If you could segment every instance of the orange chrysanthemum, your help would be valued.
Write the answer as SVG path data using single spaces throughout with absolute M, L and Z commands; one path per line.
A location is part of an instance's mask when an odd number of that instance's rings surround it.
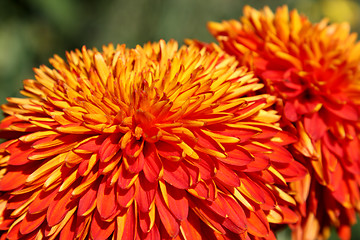
M 328 24 L 326 19 L 314 25 L 305 17 L 300 15 L 294 10 L 289 13 L 286 6 L 278 8 L 275 14 L 266 6 L 261 12 L 247 6 L 244 10 L 244 15 L 239 21 L 233 20 L 208 24 L 209 30 L 218 40 L 225 51 L 253 69 L 255 73 L 265 84 L 268 92 L 279 97 L 280 101 L 279 107 L 283 112 L 283 124 L 299 135 L 299 140 L 294 146 L 296 150 L 292 154 L 300 161 L 304 162 L 308 167 L 313 178 L 308 177 L 300 183 L 294 184 L 294 188 L 299 194 L 297 199 L 299 203 L 303 218 L 301 225 L 293 235 L 301 239 L 315 239 L 321 236 L 328 236 L 328 226 L 332 224 L 338 228 L 340 236 L 344 239 L 349 238 L 350 225 L 356 221 L 355 210 L 360 210 L 360 194 L 359 190 L 360 178 L 360 126 L 359 122 L 360 110 L 360 43 L 356 41 L 356 34 L 349 34 L 349 24 Z
M 0 124 L 2 137 L 8 140 L 1 145 L 1 162 L 3 177 L 0 182 L 0 228 L 3 232 L 2 239 L 170 239 L 255 239 L 274 237 L 269 224 L 293 223 L 299 218 L 289 207 L 296 203 L 287 192 L 286 182 L 298 180 L 306 174 L 305 168 L 294 160 L 284 147 L 294 140 L 278 127 L 279 116 L 272 110 L 265 110 L 275 101 L 271 96 L 250 94 L 262 87 L 245 68 L 238 68 L 235 58 L 198 48 L 194 45 L 178 49 L 177 42 L 160 42 L 133 49 L 109 45 L 100 52 L 83 48 L 67 54 L 67 62 L 56 56 L 50 61 L 54 69 L 43 66 L 35 70 L 37 80 L 25 80 L 23 94 L 29 98 L 9 98 L 3 109 L 8 116 Z

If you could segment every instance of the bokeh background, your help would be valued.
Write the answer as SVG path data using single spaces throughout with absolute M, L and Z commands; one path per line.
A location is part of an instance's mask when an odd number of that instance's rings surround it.
M 277 6 L 287 4 L 290 9 L 296 8 L 315 22 L 326 16 L 332 22 L 341 22 L 346 21 L 351 24 L 353 32 L 360 32 L 360 0 L 255 0 L 114 0 L 0 0 L 0 104 L 5 103 L 6 97 L 18 96 L 24 79 L 33 78 L 33 68 L 43 64 L 49 65 L 47 60 L 55 54 L 64 57 L 66 51 L 80 48 L 84 45 L 100 49 L 102 45 L 110 43 L 124 43 L 129 47 L 134 47 L 138 44 L 142 45 L 149 41 L 168 40 L 172 38 L 182 43 L 185 38 L 194 38 L 204 41 L 214 41 L 206 29 L 206 22 L 211 21 L 219 21 L 227 19 L 238 19 L 242 14 L 242 7 L 247 4 L 259 9 L 266 5 L 275 10 Z M 353 239 L 360 239 L 360 224 L 353 227 Z M 280 240 L 290 239 L 289 230 L 284 230 L 278 236 Z M 332 240 L 337 238 L 332 236 Z

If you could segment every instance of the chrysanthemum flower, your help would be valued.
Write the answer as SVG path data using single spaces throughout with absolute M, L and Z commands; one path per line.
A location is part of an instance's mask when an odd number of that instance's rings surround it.
M 1 163 L 3 176 L 0 182 L 0 227 L 3 239 L 200 239 L 247 239 L 274 238 L 269 224 L 293 223 L 299 218 L 289 207 L 296 203 L 287 192 L 287 182 L 298 180 L 306 174 L 305 168 L 294 160 L 284 147 L 294 141 L 293 137 L 281 131 L 278 125 L 279 116 L 272 110 L 266 110 L 275 100 L 268 95 L 252 95 L 253 91 L 263 87 L 245 68 L 238 68 L 235 58 L 214 52 L 210 53 L 193 45 L 179 49 L 176 41 L 160 42 L 130 49 L 122 45 L 115 48 L 111 45 L 104 47 L 103 52 L 83 48 L 67 54 L 67 62 L 57 56 L 50 60 L 53 69 L 43 66 L 35 70 L 37 80 L 25 80 L 23 94 L 28 98 L 10 98 L 2 110 L 8 115 L 0 124 L 2 137 L 8 140 L 1 145 Z
M 350 237 L 350 225 L 356 221 L 355 210 L 360 210 L 360 195 L 359 191 L 360 177 L 360 125 L 359 121 L 360 111 L 360 43 L 356 41 L 356 34 L 350 34 L 348 24 L 328 24 L 327 19 L 313 25 L 306 17 L 299 15 L 296 10 L 289 12 L 286 6 L 278 8 L 275 14 L 266 6 L 261 12 L 246 6 L 244 10 L 244 15 L 239 21 L 235 20 L 225 21 L 218 23 L 211 22 L 208 26 L 210 31 L 218 40 L 226 52 L 237 57 L 240 62 L 252 68 L 257 76 L 266 84 L 267 92 L 279 97 L 279 111 L 283 111 L 283 124 L 299 136 L 299 140 L 294 146 L 293 156 L 298 155 L 297 159 L 307 165 L 312 177 L 293 185 L 294 189 L 299 193 L 297 200 L 303 215 L 302 228 L 297 228 L 295 235 L 302 239 L 315 239 L 321 235 L 328 236 L 328 226 L 332 224 L 337 227 L 342 240 Z

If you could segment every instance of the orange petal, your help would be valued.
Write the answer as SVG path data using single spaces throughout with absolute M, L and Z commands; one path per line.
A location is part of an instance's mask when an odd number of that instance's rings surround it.
M 144 165 L 145 163 L 145 159 L 143 154 L 142 151 L 141 151 L 137 157 L 131 157 L 127 156 L 126 158 L 124 155 L 124 164 L 125 162 L 128 166 L 127 165 L 128 171 L 129 171 L 133 173 L 138 173 L 143 170 Z
M 182 189 L 186 189 L 190 187 L 191 183 L 190 177 L 190 173 L 182 162 L 174 162 L 166 160 L 163 163 L 164 168 L 164 172 L 163 179 L 169 184 L 177 188 Z
M 149 212 L 143 212 L 139 211 L 139 223 L 140 229 L 138 229 L 142 231 L 142 233 L 146 233 L 150 231 L 151 231 L 152 228 L 155 227 L 156 223 L 154 226 L 155 214 L 155 209 L 154 204 Z
M 218 160 L 223 162 L 223 163 L 235 166 L 243 166 L 247 165 L 251 162 L 254 161 L 254 158 L 249 152 L 242 148 L 238 147 L 237 148 L 227 149 L 226 154 L 227 152 L 227 157 L 225 158 L 218 158 Z
M 144 237 L 143 235 L 141 239 L 148 240 L 161 239 L 160 233 L 158 228 L 156 224 L 155 224 L 148 233 L 144 233 Z
M 60 240 L 76 239 L 75 238 L 75 229 L 76 225 L 75 225 L 77 220 L 79 220 L 76 215 L 72 215 L 70 219 L 68 220 L 66 224 L 60 232 L 59 239 Z
M 19 208 L 23 205 L 32 197 L 33 193 L 31 192 L 29 192 L 29 193 L 17 195 L 13 195 L 9 197 L 9 199 L 6 204 L 6 208 L 9 209 L 15 209 Z
M 106 162 L 110 160 L 120 149 L 120 145 L 119 141 L 121 137 L 121 135 L 117 133 L 113 133 L 115 134 L 112 134 L 104 140 L 100 148 L 99 153 L 100 159 L 102 162 Z
M 33 214 L 27 213 L 25 217 L 21 223 L 20 224 L 20 230 L 21 234 L 25 235 L 30 233 L 39 227 L 43 222 L 44 221 L 46 216 L 46 212 L 40 212 L 42 213 Z
M 324 134 L 328 128 L 328 127 L 324 121 L 319 115 L 320 114 L 316 112 L 309 116 L 304 117 L 304 127 L 306 131 L 314 141 L 316 141 L 320 139 Z
M 98 189 L 97 194 L 97 209 L 102 219 L 106 220 L 107 219 L 113 215 L 117 208 L 116 200 L 115 187 L 113 186 L 108 186 L 107 183 L 107 177 L 103 177 Z
M 95 153 L 99 151 L 101 147 L 101 145 L 104 141 L 104 139 L 108 136 L 106 135 L 100 135 L 96 136 L 93 136 L 82 141 L 74 150 L 75 152 L 82 153 Z
M 77 215 L 77 219 L 75 229 L 75 236 L 80 239 L 86 239 L 86 238 L 88 235 L 88 230 L 90 227 L 91 223 L 90 223 L 93 219 L 93 215 L 90 215 L 86 217 L 81 217 Z
M 108 239 L 109 236 L 114 232 L 115 226 L 115 221 L 113 221 L 107 222 L 102 220 L 100 215 L 96 210 L 95 212 L 94 217 L 92 221 L 91 220 L 90 233 L 92 239 L 97 240 L 101 240 Z
M 119 205 L 120 206 L 124 208 L 128 208 L 134 198 L 135 194 L 135 185 L 132 185 L 131 187 L 127 189 L 123 189 L 119 187 L 117 189 L 117 194 L 116 199 L 117 197 L 117 202 Z
M 202 239 L 201 233 L 199 232 L 201 228 L 199 227 L 201 226 L 200 223 L 198 216 L 197 216 L 191 211 L 190 210 L 188 218 L 185 219 L 181 221 L 181 229 L 180 227 L 183 237 L 184 235 L 184 239 Z
M 25 144 L 19 141 L 15 142 L 17 143 L 12 144 L 8 147 L 5 149 L 10 152 L 10 157 L 7 163 L 7 164 L 12 165 L 22 165 L 27 163 L 31 161 L 28 158 L 29 154 L 31 154 L 34 150 L 35 149 L 31 148 L 31 144 Z
M 67 212 L 75 206 L 76 202 L 71 200 L 72 194 L 72 187 L 67 190 L 63 192 L 58 193 L 52 202 L 51 202 L 47 211 L 47 221 L 49 226 L 51 227 L 59 223 L 65 216 Z
M 84 194 L 80 199 L 78 205 L 77 215 L 80 216 L 85 216 L 92 212 L 96 205 L 97 193 L 99 186 L 99 182 L 94 183 Z
M 21 237 L 20 228 L 20 223 L 18 223 L 14 226 L 11 227 L 13 228 L 10 228 L 7 234 L 3 234 L 6 235 L 7 239 L 12 240 L 21 239 L 22 235 Z
M 124 209 L 122 214 L 119 215 L 116 220 L 116 239 L 127 240 L 131 240 L 135 239 L 136 234 L 137 230 L 137 213 L 136 209 L 135 204 L 132 204 L 128 209 Z
M 126 189 L 130 187 L 134 182 L 138 176 L 138 174 L 131 173 L 125 170 L 124 164 L 121 164 L 119 170 L 120 172 L 118 180 L 118 186 L 123 189 Z
M 223 223 L 224 227 L 228 228 L 231 231 L 238 234 L 243 232 L 246 230 L 247 226 L 246 216 L 242 207 L 236 200 L 224 194 L 221 195 L 224 199 L 225 206 L 228 214 L 228 216 Z
M 60 187 L 59 185 L 59 187 L 52 189 L 48 191 L 41 191 L 40 193 L 30 205 L 29 204 L 28 212 L 32 214 L 38 213 L 42 211 L 47 208 L 54 199 L 57 194 Z
M 4 176 L 0 181 L 0 191 L 8 191 L 13 190 L 25 184 L 25 182 L 27 178 L 39 165 L 39 163 L 31 163 L 31 165 L 28 164 L 20 166 L 8 166 L 7 168 L 7 172 Z
M 223 163 L 219 162 L 218 164 L 218 168 L 215 176 L 216 180 L 223 184 L 227 186 L 236 187 L 240 186 L 240 181 L 238 176 L 229 168 L 225 165 Z
M 296 223 L 299 219 L 299 218 L 298 214 L 297 214 L 289 208 L 287 206 L 283 206 L 279 205 L 278 207 L 281 209 L 281 213 L 282 213 L 284 219 L 283 219 L 282 223 L 286 223 L 287 224 L 292 223 Z
M 216 232 L 223 234 L 225 234 L 226 230 L 222 227 L 221 223 L 223 222 L 224 218 L 217 214 L 211 209 L 206 206 L 201 204 L 197 204 L 197 201 L 195 201 L 190 203 L 191 208 L 196 214 L 205 224 Z
M 156 143 L 156 148 L 159 155 L 167 159 L 171 160 L 175 160 L 175 161 L 179 160 L 182 156 L 182 151 L 178 146 L 162 141 L 160 141 Z
M 144 156 L 145 160 L 143 168 L 143 172 L 145 177 L 146 177 L 149 182 L 154 182 L 158 180 L 161 177 L 163 169 L 162 163 L 159 157 L 156 152 L 155 146 L 152 144 L 145 144 L 144 149 Z
M 251 234 L 255 236 L 261 237 L 265 237 L 269 234 L 270 230 L 269 224 L 264 213 L 260 210 L 258 210 L 254 212 L 250 211 L 247 211 L 248 231 Z
M 188 192 L 194 196 L 201 199 L 212 201 L 214 201 L 216 197 L 216 186 L 214 182 L 212 180 L 204 181 L 200 180 L 196 185 L 191 188 L 188 189 Z
M 162 197 L 158 191 L 156 194 L 155 200 L 156 198 L 156 207 L 162 223 L 170 237 L 172 238 L 176 237 L 179 233 L 179 224 L 166 205 Z
M 202 132 L 198 131 L 197 131 L 193 133 L 197 138 L 198 140 L 197 145 L 200 146 L 200 147 L 208 150 L 208 149 L 212 150 L 216 152 L 223 153 L 224 151 L 224 150 L 219 143 L 209 136 Z
M 193 162 L 194 166 L 195 166 L 199 169 L 200 175 L 203 180 L 207 180 L 211 179 L 212 180 L 214 178 L 216 170 L 214 161 L 218 161 L 216 159 L 204 153 L 199 152 L 198 154 L 200 158 L 200 161 Z
M 241 173 L 240 176 L 241 185 L 240 186 L 238 189 L 239 189 L 241 193 L 245 195 L 255 202 L 259 204 L 264 204 L 265 202 L 265 194 L 263 193 L 263 189 L 258 185 L 244 173 Z
M 349 104 L 328 104 L 325 100 L 324 104 L 327 110 L 328 110 L 332 113 L 341 118 L 344 119 L 352 121 L 358 121 L 359 115 L 358 117 L 358 112 L 355 106 L 352 105 L 348 103 Z
M 188 214 L 189 207 L 188 202 L 186 195 L 187 195 L 185 190 L 175 188 L 168 184 L 166 185 L 168 196 L 168 200 L 169 208 L 172 213 L 175 217 L 176 218 L 181 221 L 187 218 Z
M 157 189 L 157 182 L 153 183 L 148 182 L 144 177 L 140 176 L 140 177 L 136 183 L 136 189 L 135 198 L 138 205 L 140 211 L 145 212 L 149 212 L 151 204 L 153 203 Z

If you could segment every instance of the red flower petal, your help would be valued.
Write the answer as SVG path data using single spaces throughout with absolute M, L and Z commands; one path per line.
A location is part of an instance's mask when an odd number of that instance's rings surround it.
M 162 223 L 170 237 L 172 238 L 176 237 L 179 233 L 179 224 L 166 205 L 162 197 L 158 191 L 155 198 L 157 211 L 160 217 Z
M 117 217 L 116 224 L 116 230 L 115 235 L 116 233 L 116 239 L 127 240 L 131 240 L 136 239 L 137 227 L 137 214 L 136 209 L 134 204 L 127 209 L 124 209 L 122 213 Z
M 99 153 L 100 159 L 102 162 L 106 162 L 110 160 L 120 149 L 120 143 L 119 143 L 121 136 L 120 134 L 119 134 L 116 133 L 112 134 L 104 140 L 100 148 Z
M 60 232 L 59 240 L 62 240 L 75 239 L 75 224 L 77 220 L 81 220 L 75 216 L 77 215 L 72 215 L 71 217 L 65 225 L 63 229 Z
M 253 235 L 256 236 L 261 237 L 265 237 L 269 235 L 270 229 L 269 224 L 264 213 L 261 211 L 258 210 L 254 212 L 250 211 L 247 211 L 248 228 L 248 232 Z
M 200 224 L 199 218 L 191 211 L 190 210 L 188 218 L 181 221 L 181 230 L 186 240 L 187 239 L 202 239 L 202 236 L 200 230 L 201 229 Z
M 310 116 L 304 117 L 304 126 L 306 131 L 314 141 L 316 141 L 322 137 L 325 133 L 328 128 L 328 127 L 324 121 L 319 115 L 319 113 L 314 113 Z
M 40 193 L 30 205 L 29 204 L 28 212 L 32 214 L 35 214 L 40 212 L 47 208 L 54 199 L 56 196 L 60 187 L 59 185 L 59 187 L 52 189 L 48 191 L 41 191 Z
M 115 228 L 115 221 L 113 221 L 107 222 L 102 220 L 100 214 L 96 211 L 95 210 L 94 218 L 91 222 L 90 232 L 92 239 L 97 240 L 103 240 L 108 238 L 113 232 Z
M 240 186 L 240 181 L 238 176 L 230 169 L 226 166 L 220 162 L 219 161 L 217 171 L 215 176 L 216 180 L 227 186 L 235 187 Z
M 117 208 L 115 187 L 113 186 L 109 186 L 106 184 L 107 180 L 107 177 L 103 177 L 103 178 L 101 182 L 97 191 L 97 209 L 102 219 L 106 220 L 107 219 L 111 217 L 116 210 Z
M 145 144 L 144 149 L 144 156 L 145 160 L 143 170 L 143 172 L 145 176 L 149 182 L 154 182 L 158 180 L 161 174 L 162 169 L 163 169 L 161 160 L 160 159 L 156 152 L 156 147 L 152 144 Z
M 30 145 L 32 144 L 25 144 L 20 141 L 15 142 L 17 143 L 12 144 L 8 147 L 6 148 L 9 153 L 10 153 L 10 157 L 7 163 L 7 164 L 12 165 L 19 166 L 27 163 L 31 161 L 27 158 L 30 153 L 31 153 L 36 149 L 31 148 Z
M 46 212 L 40 212 L 42 213 L 33 214 L 27 213 L 25 217 L 21 223 L 19 224 L 20 226 L 20 230 L 21 234 L 25 235 L 29 233 L 30 233 L 36 229 L 42 224 L 46 217 Z
M 132 185 L 130 188 L 126 189 L 117 188 L 117 194 L 116 199 L 117 197 L 117 202 L 121 207 L 126 208 L 131 204 L 133 199 L 134 199 L 135 193 L 135 185 Z
M 154 200 L 158 185 L 157 182 L 153 183 L 148 182 L 145 178 L 141 177 L 137 179 L 136 185 L 136 189 L 135 198 L 138 205 L 140 211 L 144 212 L 148 212 L 150 211 L 150 207 Z
M 72 201 L 71 200 L 72 195 L 71 194 L 73 189 L 69 188 L 68 190 L 58 193 L 57 195 L 52 202 L 51 202 L 47 211 L 47 221 L 49 226 L 51 227 L 59 223 L 65 216 L 67 212 L 76 206 L 76 202 Z
M 181 220 L 179 221 L 187 219 L 189 209 L 188 200 L 186 197 L 186 191 L 172 187 L 172 186 L 168 184 L 166 185 L 168 196 L 167 194 L 168 199 L 169 209 L 176 219 Z
M 177 188 L 182 189 L 186 189 L 190 187 L 191 185 L 191 180 L 189 171 L 183 162 L 178 162 L 164 161 L 163 164 L 164 168 L 164 172 L 163 179 L 169 184 Z
M 93 211 L 93 210 L 97 204 L 96 202 L 97 196 L 97 192 L 99 187 L 99 183 L 94 183 L 81 197 L 78 204 L 77 216 L 84 216 L 89 214 L 89 211 Z

